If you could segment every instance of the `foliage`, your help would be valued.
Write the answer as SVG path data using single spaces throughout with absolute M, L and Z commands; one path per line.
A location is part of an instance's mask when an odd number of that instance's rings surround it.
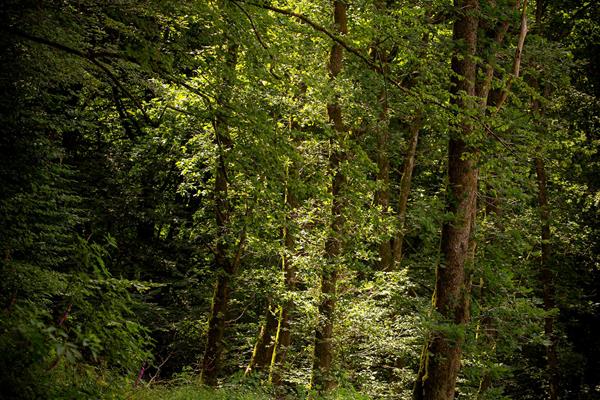
M 587 1 L 535 1 L 528 11 L 530 22 L 519 78 L 512 75 L 520 14 L 511 1 L 481 2 L 477 74 L 480 80 L 488 63 L 493 66 L 492 93 L 510 92 L 504 107 L 461 109 L 450 88 L 457 79 L 450 67 L 451 56 L 463 44 L 452 41 L 452 24 L 457 15 L 447 0 L 352 1 L 348 7 L 348 34 L 333 35 L 331 2 L 322 0 L 254 2 L 242 0 L 109 2 L 94 0 L 42 1 L 8 1 L 0 7 L 0 126 L 0 264 L 0 390 L 5 398 L 315 398 L 321 394 L 310 389 L 323 271 L 334 266 L 337 271 L 333 374 L 339 387 L 325 398 L 410 399 L 424 343 L 434 331 L 464 342 L 462 368 L 456 389 L 462 398 L 532 399 L 547 391 L 547 348 L 557 343 L 562 398 L 593 399 L 600 386 L 598 298 L 600 225 L 598 54 L 598 4 Z M 449 211 L 448 144 L 464 121 L 474 126 L 470 139 L 479 172 L 478 209 L 473 240 L 475 255 L 467 267 L 471 322 L 459 327 L 432 310 L 437 266 L 444 263 L 440 245 L 443 224 L 460 222 Z M 223 274 L 222 257 L 240 262 L 231 279 L 218 390 L 197 385 L 198 367 L 209 334 L 215 283 Z M 285 353 L 281 385 L 271 385 L 272 366 L 245 375 L 259 334 L 271 316 L 287 311 L 291 342 Z M 535 163 L 537 159 L 545 161 L 550 214 L 553 305 L 548 307 L 541 273 L 542 239 Z M 418 119 L 421 123 L 405 221 L 398 217 L 402 177 L 413 126 Z M 380 245 L 400 237 L 403 244 L 402 260 L 391 271 L 381 271 Z M 334 79 L 326 72 L 332 43 L 343 43 L 343 69 Z M 326 107 L 334 103 L 342 109 L 344 130 L 333 129 Z M 503 43 L 496 43 L 489 34 L 505 20 L 510 25 Z M 340 239 L 343 254 L 332 259 L 326 251 L 330 238 Z M 546 337 L 544 323 L 555 320 L 554 337 Z M 227 190 L 217 191 L 218 174 L 224 171 Z M 332 191 L 334 177 L 344 177 L 339 194 Z M 387 157 L 389 177 L 382 179 L 382 157 Z M 542 4 L 540 24 L 534 22 L 537 3 Z M 333 153 L 344 154 L 338 166 L 330 162 Z M 384 191 L 389 196 L 387 207 L 376 199 Z M 217 125 L 225 120 L 227 135 L 219 135 Z M 227 58 L 231 47 L 236 49 L 235 64 Z M 226 210 L 219 207 L 221 196 L 226 196 Z

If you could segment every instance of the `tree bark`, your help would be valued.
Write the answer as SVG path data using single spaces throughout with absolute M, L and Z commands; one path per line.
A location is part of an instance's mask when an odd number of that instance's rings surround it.
M 226 241 L 225 236 L 229 228 L 230 218 L 230 206 L 228 196 L 228 189 L 226 159 L 226 154 L 232 145 L 229 135 L 229 123 L 226 109 L 230 101 L 235 78 L 235 69 L 238 49 L 237 45 L 230 40 L 227 46 L 225 58 L 225 71 L 222 83 L 222 89 L 218 98 L 219 108 L 216 113 L 213 123 L 218 154 L 215 176 L 214 197 L 214 204 L 217 233 L 217 239 L 215 251 L 215 260 L 217 275 L 208 327 L 207 340 L 202 363 L 201 381 L 208 385 L 216 385 L 221 366 L 220 361 L 223 350 L 223 340 L 225 328 L 225 322 L 228 311 L 231 281 L 235 274 L 239 263 L 240 252 L 244 239 L 243 235 L 239 239 L 237 254 L 233 256 Z
M 444 259 L 437 267 L 434 306 L 436 310 L 444 319 L 445 328 L 433 332 L 432 337 L 423 353 L 421 365 L 414 392 L 414 399 L 433 400 L 446 400 L 454 398 L 456 381 L 460 367 L 461 353 L 464 327 L 469 317 L 469 284 L 465 278 L 465 264 L 469 256 L 471 232 L 475 216 L 478 172 L 474 158 L 474 149 L 468 145 L 467 141 L 473 130 L 469 117 L 464 117 L 458 128 L 459 133 L 451 136 L 449 143 L 448 183 L 449 187 L 447 210 L 454 215 L 453 221 L 444 223 L 442 230 L 441 249 Z M 457 15 L 453 28 L 453 40 L 461 45 L 452 58 L 452 70 L 461 79 L 453 79 L 452 90 L 453 102 L 468 113 L 474 107 L 472 99 L 464 96 L 475 97 L 475 80 L 476 64 L 474 58 L 477 46 L 478 8 L 479 0 L 455 0 L 454 5 Z
M 331 187 L 332 205 L 332 219 L 329 236 L 325 245 L 325 252 L 326 264 L 323 269 L 321 280 L 321 299 L 318 312 L 319 318 L 315 334 L 314 354 L 312 376 L 312 387 L 319 391 L 327 391 L 335 387 L 335 381 L 331 373 L 331 369 L 333 358 L 333 327 L 336 298 L 336 290 L 339 256 L 341 252 L 341 243 L 340 239 L 343 223 L 341 191 L 345 179 L 339 167 L 344 158 L 344 154 L 340 146 L 341 138 L 346 129 L 343 122 L 341 106 L 335 101 L 327 105 L 328 118 L 336 133 L 335 137 L 331 141 L 332 148 L 329 159 L 329 170 L 333 174 Z M 329 72 L 332 82 L 340 74 L 343 62 L 343 47 L 337 42 L 332 45 L 330 53 Z M 341 0 L 334 0 L 334 21 L 337 31 L 342 35 L 347 33 L 346 3 Z

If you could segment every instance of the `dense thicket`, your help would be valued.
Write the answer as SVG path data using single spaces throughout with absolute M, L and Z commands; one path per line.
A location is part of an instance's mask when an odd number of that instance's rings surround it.
M 0 393 L 2 398 L 96 398 L 133 396 L 141 386 L 163 382 L 247 387 L 270 396 L 300 398 L 332 394 L 393 399 L 594 399 L 600 397 L 600 280 L 599 79 L 600 7 L 594 1 L 525 0 L 181 1 L 11 0 L 0 5 L 0 187 Z

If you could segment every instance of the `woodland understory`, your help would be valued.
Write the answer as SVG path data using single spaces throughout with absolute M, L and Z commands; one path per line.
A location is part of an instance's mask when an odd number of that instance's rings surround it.
M 600 400 L 600 2 L 590 0 L 7 0 L 0 3 L 0 390 L 1 399 L 404 399 L 408 400 L 495 399 Z

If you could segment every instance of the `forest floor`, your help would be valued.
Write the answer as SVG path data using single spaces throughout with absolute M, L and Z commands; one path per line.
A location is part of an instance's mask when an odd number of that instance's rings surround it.
M 315 396 L 308 393 L 290 393 L 282 395 L 276 395 L 259 388 L 245 388 L 241 387 L 213 389 L 197 385 L 190 384 L 181 386 L 157 385 L 149 387 L 141 387 L 136 389 L 127 396 L 127 400 L 272 400 L 299 400 L 303 399 L 324 400 L 369 400 L 369 397 L 360 394 L 351 390 L 337 390 L 333 392 L 325 397 Z
M 211 389 L 195 385 L 188 385 L 175 387 L 163 385 L 136 389 L 128 398 L 130 400 L 266 400 L 272 398 L 266 394 L 256 391 L 252 391 L 240 389 Z

